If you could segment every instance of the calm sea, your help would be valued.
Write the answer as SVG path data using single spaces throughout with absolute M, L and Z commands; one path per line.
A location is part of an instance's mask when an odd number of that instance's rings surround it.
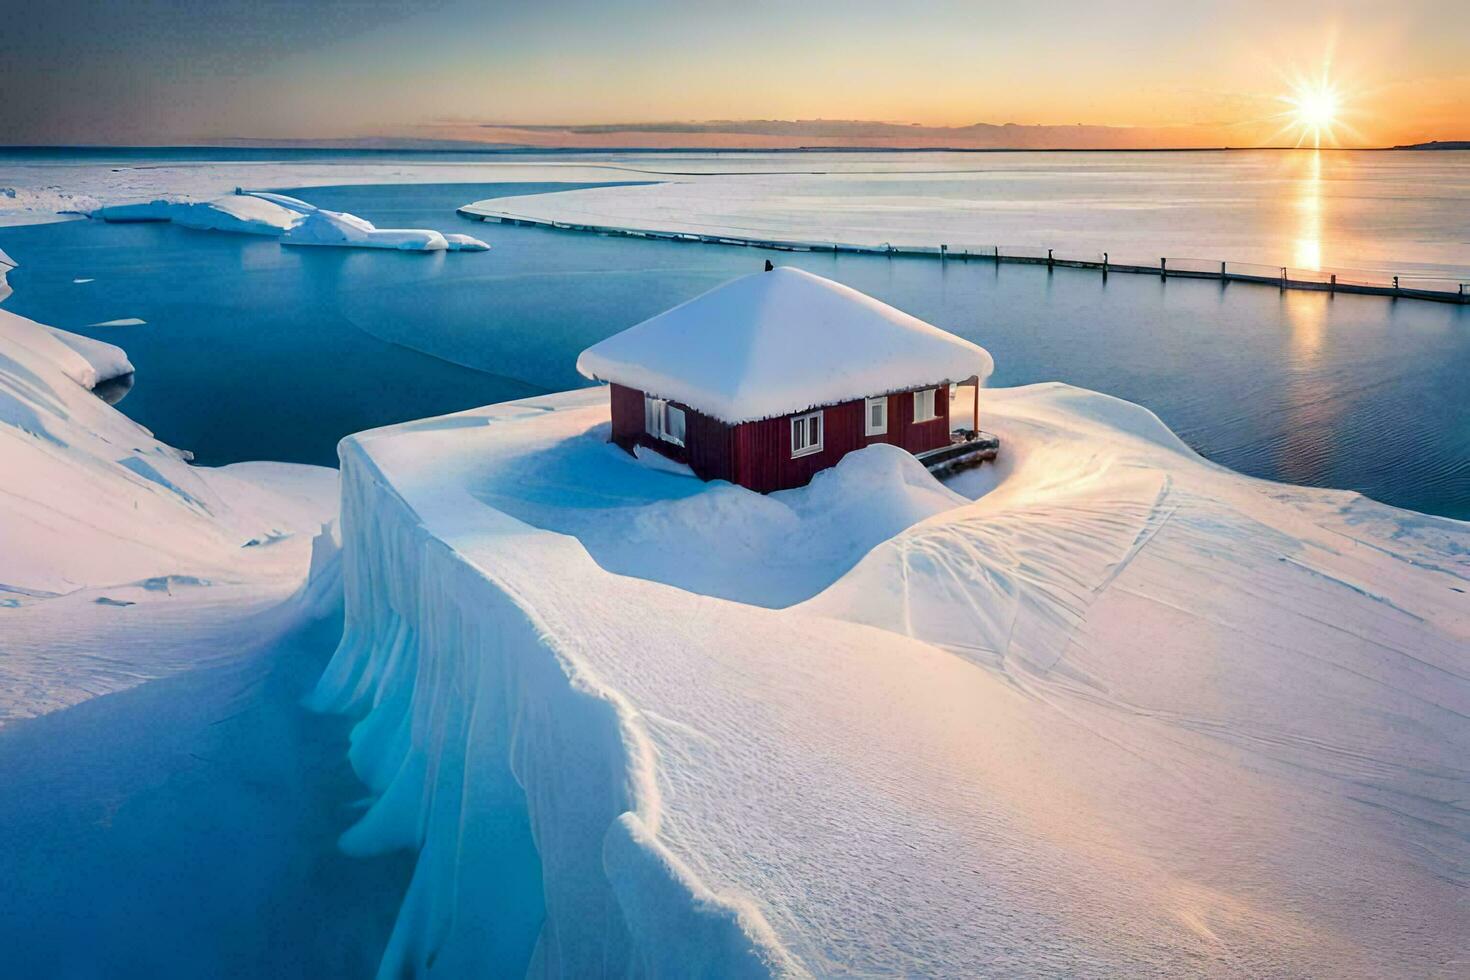
M 202 464 L 261 458 L 333 464 L 338 439 L 365 428 L 583 384 L 573 365 L 581 348 L 733 276 L 758 269 L 767 254 L 749 249 L 633 240 L 473 223 L 454 214 L 460 203 L 569 185 L 430 184 L 285 189 L 318 205 L 358 213 L 383 226 L 423 226 L 470 232 L 493 243 L 491 253 L 423 255 L 380 251 L 285 248 L 273 240 L 154 225 L 109 225 L 85 221 L 0 229 L 0 246 L 20 262 L 5 309 L 125 346 L 138 368 L 136 385 L 119 407 L 174 445 L 193 450 Z M 1265 287 L 1028 267 L 778 252 L 773 259 L 837 279 L 986 346 L 997 358 L 996 385 L 1060 379 L 1147 405 L 1203 455 L 1247 474 L 1302 484 L 1359 490 L 1381 501 L 1428 512 L 1470 519 L 1470 308 L 1411 301 L 1279 291 Z M 1442 227 L 1418 233 L 1453 250 L 1455 235 Z M 142 326 L 88 327 L 128 316 L 147 321 Z

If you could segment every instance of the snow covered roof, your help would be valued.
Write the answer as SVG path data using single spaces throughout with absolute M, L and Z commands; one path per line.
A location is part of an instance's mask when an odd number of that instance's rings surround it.
M 994 368 L 988 351 L 846 286 L 801 270 L 785 267 L 736 279 L 583 350 L 576 367 L 586 377 L 618 383 L 687 405 L 730 424 L 786 415 L 813 407 L 978 376 L 984 381 Z

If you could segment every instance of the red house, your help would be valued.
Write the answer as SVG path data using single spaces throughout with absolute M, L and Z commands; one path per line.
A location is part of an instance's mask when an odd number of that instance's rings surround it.
M 590 347 L 579 356 L 577 368 L 585 376 L 611 384 L 612 441 L 631 452 L 640 444 L 687 465 L 704 480 L 723 479 L 762 493 L 800 486 L 848 453 L 882 441 L 920 455 L 952 446 L 949 384 L 970 382 L 978 388 L 993 370 L 987 351 L 839 283 L 787 266 L 736 279 Z

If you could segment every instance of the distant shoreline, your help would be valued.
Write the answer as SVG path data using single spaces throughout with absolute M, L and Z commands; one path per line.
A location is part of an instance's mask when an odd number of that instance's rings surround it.
M 433 155 L 504 156 L 591 156 L 634 153 L 651 153 L 689 155 L 822 154 L 866 153 L 903 154 L 962 153 L 970 154 L 1061 153 L 1162 154 L 1199 153 L 1282 152 L 1319 149 L 1324 152 L 1470 151 L 1470 141 L 1433 141 L 1428 143 L 1372 147 L 1325 147 L 1271 146 L 1163 147 L 1141 148 L 1086 147 L 1029 148 L 1025 147 L 960 147 L 944 146 L 916 147 L 862 146 L 738 147 L 671 147 L 649 146 L 596 147 L 552 147 L 456 144 L 437 146 L 364 146 L 275 144 L 85 145 L 0 145 L 0 154 L 19 156 L 75 155 L 144 157 L 159 153 L 212 155 L 231 152 L 258 158 L 278 158 L 282 155 L 317 156 L 421 156 Z

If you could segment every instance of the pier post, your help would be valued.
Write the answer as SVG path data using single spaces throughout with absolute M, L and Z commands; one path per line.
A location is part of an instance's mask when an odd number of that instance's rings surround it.
M 939 247 L 940 251 L 941 262 L 945 261 L 947 253 L 947 245 L 942 243 Z
M 1286 288 L 1287 280 L 1287 267 L 1281 267 L 1280 272 L 1280 289 L 1283 290 Z
M 1335 290 L 1337 282 L 1337 274 L 1333 272 L 1330 276 L 1330 292 L 1335 294 Z
M 1222 280 L 1226 278 L 1227 269 L 1227 265 L 1226 261 L 1221 261 L 1220 266 L 1220 276 Z
M 1161 279 L 1167 279 L 1167 260 L 1165 257 L 1161 257 L 1160 262 L 1160 269 Z
M 1048 247 L 1048 254 L 1047 261 L 1049 270 L 1054 267 L 1053 256 L 1053 249 Z
M 1393 287 L 1396 293 L 1400 288 L 1400 278 L 1397 274 L 1393 278 Z
M 1108 252 L 1104 251 L 1102 254 L 1102 264 L 1101 271 L 1105 279 L 1108 272 L 1108 265 L 1109 261 Z

